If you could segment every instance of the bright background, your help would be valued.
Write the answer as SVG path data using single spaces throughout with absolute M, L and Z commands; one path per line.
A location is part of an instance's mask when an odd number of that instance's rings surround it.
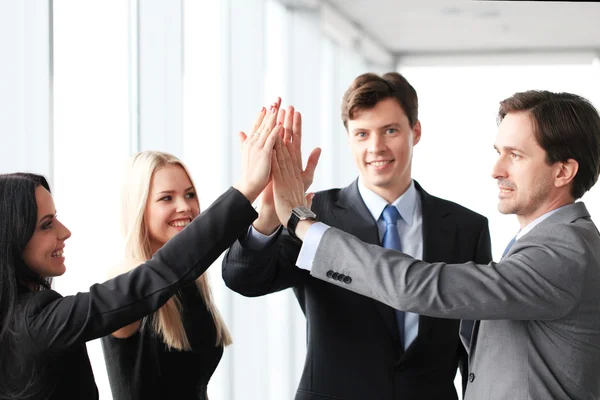
M 340 119 L 341 96 L 354 77 L 361 73 L 400 70 L 419 92 L 423 136 L 415 151 L 413 174 L 429 193 L 458 202 L 489 217 L 495 259 L 518 228 L 515 217 L 500 215 L 496 209 L 497 188 L 489 173 L 496 154 L 493 149 L 498 101 L 520 90 L 545 89 L 578 93 L 600 106 L 600 34 L 589 21 L 600 15 L 598 5 L 569 4 L 555 5 L 482 4 L 430 1 L 418 5 L 402 1 L 218 0 L 0 0 L 0 172 L 27 170 L 45 174 L 51 180 L 60 219 L 74 232 L 67 245 L 68 273 L 55 280 L 55 288 L 63 294 L 76 293 L 105 278 L 107 269 L 120 257 L 121 240 L 118 234 L 118 197 L 123 161 L 135 151 L 149 149 L 168 151 L 182 158 L 189 166 L 199 190 L 203 209 L 234 182 L 240 173 L 237 131 L 248 129 L 258 110 L 279 96 L 303 113 L 305 156 L 315 145 L 324 148 L 313 190 L 345 186 L 357 177 Z M 220 277 L 220 259 L 210 271 L 217 304 L 234 335 L 234 345 L 228 348 L 209 386 L 210 398 L 229 400 L 280 400 L 294 397 L 305 356 L 305 321 L 291 290 L 256 299 L 244 298 L 226 289 Z M 102 399 L 111 399 L 99 342 L 88 345 Z M 597 187 L 584 197 L 593 216 L 600 213 Z M 579 21 L 568 26 L 570 14 Z

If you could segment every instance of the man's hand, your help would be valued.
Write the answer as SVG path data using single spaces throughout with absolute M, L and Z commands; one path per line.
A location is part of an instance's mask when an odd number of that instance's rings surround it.
M 302 170 L 301 142 L 302 136 L 302 123 L 301 114 L 295 111 L 294 106 L 290 106 L 285 110 L 280 110 L 278 120 L 283 126 L 283 130 L 279 133 L 285 143 L 291 143 L 289 150 L 294 151 L 296 166 L 300 169 L 304 186 L 307 190 L 313 182 L 314 174 L 321 152 L 321 148 L 315 148 L 311 153 L 307 162 L 306 170 Z M 271 181 L 260 195 L 259 217 L 253 224 L 254 228 L 259 232 L 266 235 L 272 234 L 279 226 L 280 222 L 275 209 L 273 194 L 273 186 Z
M 277 140 L 281 140 L 278 135 L 283 128 L 281 124 L 276 124 L 280 98 L 269 110 L 261 109 L 253 128 L 257 126 L 259 127 L 248 136 L 244 132 L 240 132 L 239 136 L 241 144 L 242 162 L 242 177 L 240 181 L 234 185 L 250 202 L 254 202 L 270 181 L 271 169 L 271 165 L 274 153 L 274 146 Z
M 302 117 L 299 112 L 295 112 L 293 107 L 289 106 L 288 109 L 288 114 L 294 114 L 291 130 L 285 129 L 284 143 L 289 143 L 291 140 L 291 148 L 288 146 L 288 151 L 294 154 L 294 160 L 297 169 L 301 170 L 301 175 L 305 190 L 306 192 L 312 184 L 314 177 L 314 173 L 320 157 L 321 151 L 318 147 L 312 150 L 307 161 L 306 169 L 302 170 L 302 156 L 301 152 L 302 132 Z
M 272 163 L 273 188 L 275 207 L 277 215 L 281 224 L 287 226 L 293 208 L 300 206 L 305 206 L 310 207 L 312 199 L 312 195 L 305 195 L 305 188 L 302 176 L 302 171 L 295 152 L 292 148 L 292 143 L 285 143 L 278 139 L 275 145 L 275 152 Z

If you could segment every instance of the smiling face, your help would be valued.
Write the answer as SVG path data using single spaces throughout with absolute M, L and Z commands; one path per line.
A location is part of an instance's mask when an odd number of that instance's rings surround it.
M 413 146 L 419 142 L 421 135 L 421 127 L 418 121 L 411 127 L 408 118 L 399 103 L 393 98 L 388 98 L 377 103 L 373 108 L 356 111 L 353 119 L 348 120 L 348 141 L 362 181 L 365 186 L 391 203 L 399 197 L 408 187 L 411 181 L 411 167 L 413 151 Z
M 148 231 L 152 251 L 155 252 L 176 234 L 185 228 L 199 213 L 199 204 L 195 190 L 188 176 L 182 166 L 170 164 L 155 171 L 152 177 L 144 218 Z
M 63 275 L 66 269 L 65 264 L 65 257 L 63 253 L 65 245 L 65 241 L 71 236 L 71 232 L 56 218 L 56 212 L 53 200 L 51 194 L 41 186 L 37 186 L 35 194 L 38 213 L 35 230 L 31 238 L 27 244 L 22 254 L 23 260 L 27 266 L 38 274 L 43 278 L 49 278 Z

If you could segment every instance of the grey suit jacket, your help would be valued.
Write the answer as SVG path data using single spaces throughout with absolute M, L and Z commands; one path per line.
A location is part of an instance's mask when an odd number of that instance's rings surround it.
M 502 261 L 488 265 L 429 263 L 417 260 L 399 252 L 364 243 L 353 236 L 333 228 L 327 230 L 317 250 L 310 274 L 333 284 L 375 299 L 398 309 L 436 317 L 477 320 L 468 345 L 470 373 L 466 394 L 466 400 L 493 399 L 503 400 L 536 399 L 600 399 L 600 236 L 584 204 L 579 202 L 564 207 L 538 225 L 516 242 Z M 344 282 L 339 279 L 339 273 L 351 278 Z M 338 279 L 331 278 L 336 271 Z

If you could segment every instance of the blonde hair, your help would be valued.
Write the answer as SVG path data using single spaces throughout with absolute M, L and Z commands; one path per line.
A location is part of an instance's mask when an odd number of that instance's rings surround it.
M 176 157 L 168 153 L 153 151 L 144 151 L 134 155 L 128 164 L 122 191 L 121 226 L 125 242 L 125 257 L 134 260 L 149 260 L 153 254 L 151 248 L 147 225 L 145 221 L 145 212 L 149 195 L 151 181 L 155 171 L 170 165 L 181 166 L 195 189 L 191 176 L 185 165 Z M 179 350 L 190 350 L 191 348 L 183 325 L 181 313 L 181 304 L 177 296 L 173 296 L 158 310 L 154 314 L 152 328 L 162 339 L 167 346 Z M 216 345 L 229 346 L 232 342 L 231 336 L 219 312 L 214 303 L 206 271 L 195 282 L 201 296 L 204 300 L 216 326 Z

